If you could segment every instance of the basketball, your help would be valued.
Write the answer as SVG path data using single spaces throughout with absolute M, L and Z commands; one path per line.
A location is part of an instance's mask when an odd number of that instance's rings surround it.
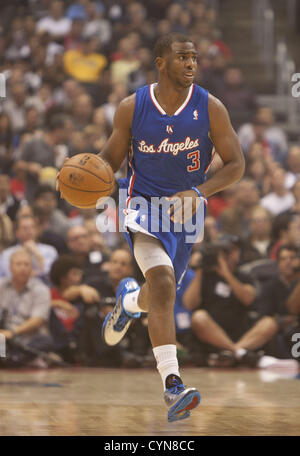
M 83 153 L 74 156 L 65 162 L 59 174 L 59 187 L 62 197 L 73 206 L 80 208 L 95 208 L 99 198 L 108 196 L 113 192 L 114 186 L 114 174 L 110 165 L 97 155 L 88 153 Z

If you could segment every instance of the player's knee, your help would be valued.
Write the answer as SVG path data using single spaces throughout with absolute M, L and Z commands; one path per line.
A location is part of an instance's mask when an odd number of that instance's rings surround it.
M 157 300 L 165 302 L 166 304 L 171 301 L 174 302 L 175 298 L 176 290 L 176 285 L 173 268 L 162 266 L 151 269 L 147 274 L 146 277 L 147 282 L 150 292 L 153 297 L 155 296 Z
M 195 312 L 194 312 L 192 316 L 192 320 L 191 321 L 193 330 L 194 329 L 198 329 L 206 326 L 210 318 L 210 317 L 207 311 L 203 310 L 199 310 Z

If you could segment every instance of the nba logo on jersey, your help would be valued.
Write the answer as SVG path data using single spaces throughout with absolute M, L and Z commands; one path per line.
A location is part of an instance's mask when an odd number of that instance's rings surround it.
M 168 134 L 172 134 L 173 132 L 173 125 L 167 125 L 166 130 Z
M 194 110 L 193 115 L 193 120 L 198 120 L 198 110 Z

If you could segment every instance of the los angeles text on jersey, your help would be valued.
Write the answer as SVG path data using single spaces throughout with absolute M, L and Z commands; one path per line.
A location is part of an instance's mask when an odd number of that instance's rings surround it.
M 163 139 L 157 148 L 153 144 L 149 145 L 143 140 L 139 141 L 138 150 L 144 153 L 171 153 L 176 156 L 180 152 L 193 149 L 199 146 L 199 139 L 197 138 L 193 140 L 187 136 L 184 142 L 170 142 L 169 138 Z

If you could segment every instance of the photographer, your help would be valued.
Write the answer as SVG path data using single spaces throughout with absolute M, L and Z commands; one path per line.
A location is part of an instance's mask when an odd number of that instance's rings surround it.
M 217 242 L 208 245 L 202 249 L 202 260 L 195 271 L 195 277 L 184 295 L 183 302 L 188 309 L 195 310 L 192 317 L 192 329 L 198 339 L 208 345 L 208 351 L 213 351 L 217 348 L 223 350 L 220 354 L 220 364 L 224 356 L 226 365 L 234 365 L 236 360 L 251 365 L 256 365 L 257 357 L 249 351 L 263 346 L 273 335 L 276 330 L 276 325 L 272 318 L 266 316 L 255 323 L 249 316 L 249 309 L 256 296 L 256 290 L 252 283 L 252 279 L 247 275 L 238 271 L 237 267 L 240 257 L 240 249 L 238 239 L 234 236 L 225 235 Z
M 277 259 L 278 275 L 268 281 L 263 288 L 256 305 L 261 315 L 272 317 L 276 321 L 277 331 L 276 337 L 268 344 L 267 349 L 268 353 L 279 358 L 291 358 L 291 338 L 293 334 L 300 331 L 299 317 L 300 311 L 300 263 L 299 250 L 294 246 L 289 244 L 279 247 L 277 254 Z

